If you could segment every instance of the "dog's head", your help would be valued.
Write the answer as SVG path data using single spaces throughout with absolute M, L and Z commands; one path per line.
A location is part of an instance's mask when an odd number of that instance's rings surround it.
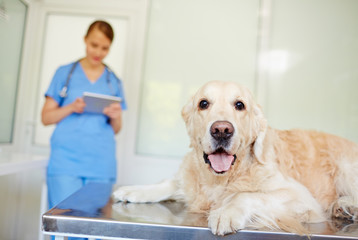
M 229 171 L 231 166 L 235 164 L 236 159 L 243 151 L 247 152 L 249 147 L 251 152 L 255 155 L 257 160 L 261 162 L 262 144 L 266 132 L 267 124 L 260 107 L 254 102 L 251 92 L 246 88 L 235 83 L 227 82 L 214 81 L 206 84 L 198 90 L 198 91 L 184 107 L 182 111 L 182 115 L 185 121 L 188 133 L 191 140 L 191 146 L 198 151 L 202 151 L 203 157 L 203 161 L 209 165 L 211 170 L 217 174 L 223 174 Z

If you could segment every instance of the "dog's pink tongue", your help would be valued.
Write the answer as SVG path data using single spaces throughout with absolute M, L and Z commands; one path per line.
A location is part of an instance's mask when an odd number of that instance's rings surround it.
M 209 155 L 208 154 L 208 158 L 211 164 L 211 167 L 217 172 L 224 172 L 229 170 L 232 163 L 234 159 L 234 156 L 226 154 L 227 153 L 218 153 Z

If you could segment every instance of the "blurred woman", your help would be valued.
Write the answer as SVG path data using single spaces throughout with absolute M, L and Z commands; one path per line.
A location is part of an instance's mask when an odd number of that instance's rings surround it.
M 53 207 L 86 184 L 91 182 L 112 183 L 116 182 L 116 167 L 115 134 L 121 130 L 122 124 L 122 111 L 127 108 L 121 81 L 115 75 L 103 62 L 109 52 L 114 35 L 112 27 L 106 21 L 95 21 L 89 27 L 84 39 L 86 47 L 86 55 L 80 60 L 58 68 L 45 95 L 46 99 L 42 111 L 42 121 L 44 125 L 57 124 L 51 139 L 51 152 L 47 172 L 49 207 Z M 85 103 L 82 97 L 84 92 L 89 92 L 122 97 L 122 103 L 113 103 L 105 108 L 101 114 L 84 112 Z

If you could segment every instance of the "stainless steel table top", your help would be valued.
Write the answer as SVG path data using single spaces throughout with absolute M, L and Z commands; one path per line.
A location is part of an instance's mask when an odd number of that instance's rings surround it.
M 205 216 L 198 214 L 188 213 L 182 203 L 174 202 L 166 202 L 149 204 L 119 203 L 113 203 L 111 198 L 112 186 L 107 184 L 89 184 L 62 202 L 54 208 L 43 214 L 42 221 L 43 233 L 48 234 L 71 236 L 85 236 L 93 238 L 106 238 L 110 239 L 121 238 L 166 240 L 171 239 L 265 239 L 308 239 L 307 236 L 300 236 L 291 233 L 244 229 L 234 234 L 230 234 L 223 237 L 219 237 L 212 234 L 208 228 Z M 323 223 L 307 225 L 307 229 L 312 233 L 311 239 L 358 239 L 358 223 L 333 221 Z

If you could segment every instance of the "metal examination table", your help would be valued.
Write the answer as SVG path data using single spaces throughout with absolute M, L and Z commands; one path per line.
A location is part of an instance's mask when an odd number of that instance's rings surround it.
M 218 239 L 228 240 L 237 239 L 292 239 L 296 240 L 301 239 L 309 239 L 304 236 L 299 236 L 291 233 L 267 231 L 263 230 L 241 230 L 234 234 L 230 234 L 223 237 L 214 236 L 208 228 L 206 220 L 204 216 L 200 214 L 187 213 L 182 203 L 174 202 L 168 202 L 149 204 L 119 203 L 115 203 L 111 200 L 112 186 L 105 184 L 89 184 L 62 202 L 54 208 L 43 214 L 42 221 L 43 233 L 49 235 L 55 235 L 57 240 L 62 240 L 69 236 L 78 237 L 83 237 L 91 239 L 118 239 L 122 238 L 137 239 L 169 240 L 174 239 L 193 239 L 197 240 Z M 332 221 L 323 223 L 306 225 L 312 234 L 311 239 L 358 239 L 358 223 Z

